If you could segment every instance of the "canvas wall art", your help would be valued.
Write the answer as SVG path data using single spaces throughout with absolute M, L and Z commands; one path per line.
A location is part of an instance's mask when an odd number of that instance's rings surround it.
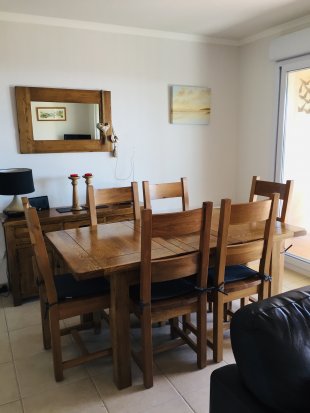
M 210 102 L 211 92 L 210 88 L 191 86 L 173 85 L 171 88 L 171 102 L 170 121 L 174 124 L 208 124 L 210 119 L 210 109 L 211 111 Z

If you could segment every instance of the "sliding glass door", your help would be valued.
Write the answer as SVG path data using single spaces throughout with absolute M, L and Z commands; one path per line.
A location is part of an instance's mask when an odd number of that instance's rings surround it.
M 297 238 L 293 239 L 293 245 L 287 254 L 288 258 L 287 261 L 291 267 L 296 266 L 296 269 L 303 269 L 303 272 L 310 275 L 310 57 L 299 60 L 284 63 L 279 66 L 280 76 L 279 112 L 278 121 L 278 136 L 277 155 L 276 178 L 284 183 L 288 179 L 292 179 L 295 181 L 294 186 L 292 202 L 290 206 L 287 218 L 287 222 L 306 228 L 309 235 L 305 237 Z

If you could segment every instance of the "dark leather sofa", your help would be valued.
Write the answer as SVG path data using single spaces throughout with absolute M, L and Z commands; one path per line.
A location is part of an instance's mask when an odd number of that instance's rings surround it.
M 278 295 L 260 302 L 251 304 L 237 311 L 231 320 L 231 340 L 236 364 L 225 366 L 214 371 L 211 376 L 210 399 L 210 413 L 305 413 L 310 412 L 310 285 Z

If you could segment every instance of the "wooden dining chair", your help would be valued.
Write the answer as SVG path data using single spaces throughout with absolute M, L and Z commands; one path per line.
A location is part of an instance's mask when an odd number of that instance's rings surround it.
M 253 202 L 257 200 L 257 196 L 269 197 L 273 193 L 279 193 L 280 197 L 279 198 L 282 202 L 281 212 L 279 216 L 277 216 L 277 220 L 281 222 L 285 222 L 286 215 L 290 201 L 292 196 L 294 181 L 292 180 L 287 180 L 286 183 L 282 183 L 267 181 L 260 180 L 260 176 L 253 176 L 249 200 L 249 202 Z
M 151 202 L 153 200 L 171 198 L 182 198 L 182 210 L 185 211 L 189 209 L 188 183 L 187 178 L 181 178 L 180 182 L 164 183 L 154 184 L 150 184 L 149 181 L 142 181 L 144 204 L 144 208 L 148 209 L 152 209 Z
M 281 183 L 269 181 L 265 181 L 261 180 L 259 176 L 253 176 L 252 181 L 250 194 L 249 201 L 254 202 L 258 200 L 258 196 L 263 197 L 269 197 L 273 193 L 279 193 L 279 204 L 282 202 L 282 206 L 279 205 L 278 210 L 277 220 L 284 223 L 286 218 L 288 207 L 292 197 L 294 182 L 293 180 L 287 180 L 286 183 Z M 256 297 L 251 296 L 249 299 L 250 302 L 255 302 L 257 301 Z M 242 299 L 241 302 L 241 306 L 243 306 L 247 303 L 248 299 Z M 269 296 L 271 295 L 271 289 L 270 287 Z
M 60 381 L 64 379 L 63 370 L 95 359 L 112 354 L 112 349 L 108 348 L 90 353 L 82 341 L 78 331 L 83 329 L 93 327 L 92 322 L 88 325 L 79 324 L 75 326 L 64 328 L 60 328 L 60 321 L 69 318 L 103 310 L 109 308 L 110 304 L 109 283 L 103 278 L 88 279 L 84 281 L 76 281 L 71 274 L 54 275 L 52 271 L 37 212 L 35 208 L 30 207 L 27 197 L 22 198 L 27 225 L 29 232 L 37 268 L 37 283 L 39 290 L 43 339 L 43 344 L 45 349 L 52 348 L 55 381 Z M 61 345 L 61 336 L 65 335 L 70 333 L 79 347 L 81 355 L 68 360 L 63 360 Z
M 209 269 L 208 276 L 208 286 L 210 290 L 207 297 L 213 304 L 213 342 L 207 340 L 213 350 L 213 357 L 215 362 L 220 362 L 223 358 L 224 307 L 227 303 L 257 294 L 259 300 L 267 297 L 271 279 L 270 275 L 270 261 L 278 206 L 279 194 L 271 194 L 268 200 L 232 205 L 230 199 L 222 199 L 221 204 L 215 260 L 215 266 Z M 245 237 L 249 226 L 252 230 L 257 228 L 252 239 L 245 242 L 240 239 L 240 228 L 244 230 Z M 243 263 L 259 260 L 259 270 L 254 270 Z M 238 233 L 233 231 L 238 225 Z
M 164 214 L 153 214 L 149 208 L 142 211 L 140 285 L 131 287 L 130 292 L 131 303 L 133 311 L 140 320 L 141 324 L 142 344 L 140 353 L 133 352 L 133 357 L 143 372 L 144 386 L 148 388 L 153 386 L 153 354 L 187 343 L 197 354 L 197 362 L 198 368 L 204 368 L 206 364 L 206 295 L 211 221 L 212 211 L 212 202 L 203 203 L 203 208 L 190 211 Z M 200 237 L 199 250 L 187 252 L 158 259 L 152 256 L 152 240 L 159 237 L 163 239 L 193 234 L 194 233 Z M 171 331 L 171 336 L 176 338 L 155 348 L 152 344 L 152 324 L 170 319 Z M 197 324 L 187 322 L 186 328 L 196 336 L 196 341 L 179 326 L 178 317 L 191 313 L 197 313 Z
M 123 187 L 112 188 L 96 189 L 91 185 L 88 186 L 88 198 L 89 208 L 90 214 L 91 226 L 97 225 L 97 219 L 96 206 L 105 205 L 114 205 L 122 203 L 133 203 L 133 212 L 135 220 L 139 220 L 141 216 L 140 212 L 139 197 L 138 190 L 138 186 L 137 182 L 132 182 L 131 186 Z

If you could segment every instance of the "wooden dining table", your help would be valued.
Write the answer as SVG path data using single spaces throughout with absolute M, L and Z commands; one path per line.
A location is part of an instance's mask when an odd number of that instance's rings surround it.
M 92 227 L 86 227 L 50 232 L 45 234 L 48 243 L 56 253 L 61 258 L 77 280 L 81 280 L 101 276 L 109 279 L 111 291 L 110 325 L 113 353 L 113 368 L 115 385 L 120 389 L 131 386 L 130 321 L 129 296 L 129 285 L 139 283 L 140 253 L 140 221 L 124 221 L 108 224 L 102 224 Z M 271 292 L 273 295 L 281 291 L 281 285 L 284 268 L 284 244 L 285 240 L 307 234 L 305 229 L 278 222 L 276 222 L 271 268 L 272 278 Z M 159 258 L 194 250 L 198 248 L 198 234 L 170 239 L 155 239 L 152 244 L 152 257 Z M 259 237 L 263 230 L 259 223 L 255 225 L 236 226 L 229 236 L 231 243 L 245 242 Z M 217 230 L 219 218 L 219 209 L 214 209 L 212 220 L 210 261 L 214 254 L 217 238 Z

